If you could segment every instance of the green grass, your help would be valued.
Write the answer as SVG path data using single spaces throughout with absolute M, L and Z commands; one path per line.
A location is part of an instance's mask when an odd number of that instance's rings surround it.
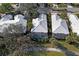
M 47 56 L 64 56 L 64 53 L 62 52 L 47 52 Z
M 69 50 L 72 51 L 79 52 L 79 49 L 77 48 L 73 45 L 71 45 L 63 41 L 60 42 L 60 43 Z
M 32 56 L 64 56 L 64 53 L 60 52 L 52 52 L 40 51 L 30 51 L 32 52 L 28 52 L 27 55 Z

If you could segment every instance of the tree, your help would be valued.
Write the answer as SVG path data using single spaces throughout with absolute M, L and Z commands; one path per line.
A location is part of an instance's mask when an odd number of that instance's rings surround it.
M 58 15 L 63 19 L 67 20 L 68 19 L 67 15 L 67 11 L 66 10 L 62 10 Z
M 77 3 L 71 3 L 71 5 L 75 7 L 79 7 L 79 4 Z
M 65 38 L 67 43 L 73 43 L 78 41 L 78 36 L 74 33 L 70 33 L 70 35 L 69 35 Z
M 58 7 L 62 8 L 65 7 L 63 8 L 67 7 L 67 4 L 63 3 L 58 3 L 58 5 L 57 3 Z
M 9 3 L 2 3 L 2 5 L 0 7 L 0 13 L 12 12 L 11 11 L 13 10 L 11 4 Z
M 30 3 L 31 4 L 27 4 L 23 3 L 24 4 L 21 3 L 19 8 L 16 10 L 19 11 L 25 14 L 26 18 L 28 15 L 29 18 L 33 18 L 34 16 L 34 18 L 38 15 L 37 8 L 36 4 Z
M 51 14 L 49 14 L 51 13 L 47 14 L 47 21 L 48 33 L 48 37 L 50 38 L 52 34 L 51 26 L 52 28 L 51 23 Z

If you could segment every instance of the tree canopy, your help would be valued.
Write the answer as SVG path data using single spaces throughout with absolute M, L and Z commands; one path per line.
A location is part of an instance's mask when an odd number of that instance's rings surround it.
M 12 12 L 11 11 L 13 10 L 11 4 L 9 3 L 2 3 L 0 7 L 0 13 Z

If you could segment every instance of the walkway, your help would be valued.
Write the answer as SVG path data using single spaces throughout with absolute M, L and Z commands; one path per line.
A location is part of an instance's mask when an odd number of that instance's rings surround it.
M 38 47 L 29 47 L 31 48 L 27 48 L 26 51 L 51 51 L 62 52 L 62 50 L 55 48 L 50 48 Z

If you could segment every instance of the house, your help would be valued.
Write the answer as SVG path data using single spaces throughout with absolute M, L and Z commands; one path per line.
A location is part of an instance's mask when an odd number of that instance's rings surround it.
M 11 20 L 13 18 L 12 15 L 8 14 L 7 16 L 6 14 L 2 16 L 1 17 L 0 21 L 4 21 Z
M 79 8 L 72 6 L 71 4 L 67 4 L 67 11 L 70 12 L 79 12 Z
M 0 32 L 1 36 L 3 34 L 7 35 L 5 34 L 10 34 L 14 33 L 17 34 L 22 33 L 26 33 L 26 30 L 27 20 L 25 20 L 23 15 L 19 14 L 14 16 L 14 20 L 12 20 L 12 15 L 6 15 L 1 18 L 0 23 Z
M 57 13 L 53 13 L 51 14 L 52 26 L 52 36 L 53 34 L 55 38 L 62 39 L 67 35 L 69 34 L 69 32 L 66 21 L 59 17 L 61 16 L 57 15 Z
M 46 14 L 40 14 L 38 18 L 34 19 L 33 18 L 32 25 L 33 23 L 33 28 L 31 30 L 31 34 L 33 35 L 31 35 L 33 39 L 41 39 L 48 38 L 48 34 L 46 33 L 48 33 L 47 22 L 47 18 Z
M 26 26 L 27 28 L 27 20 L 24 18 L 26 17 L 20 14 L 19 14 L 14 17 L 14 18 L 16 22 L 16 24 L 21 26 L 21 29 L 22 33 L 26 33 L 27 29 Z
M 71 23 L 72 32 L 77 33 L 78 36 L 79 34 L 79 18 L 75 15 L 71 13 L 66 14 L 68 15 L 70 23 Z

